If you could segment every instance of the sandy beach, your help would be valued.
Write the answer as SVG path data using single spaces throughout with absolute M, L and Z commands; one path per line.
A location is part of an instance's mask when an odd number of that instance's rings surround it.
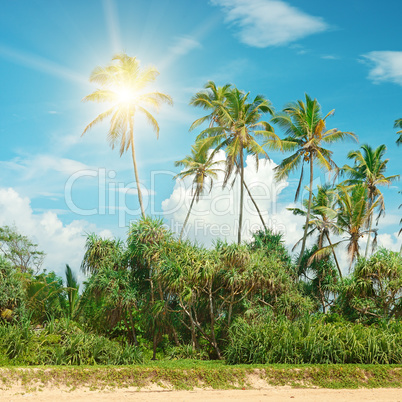
M 214 402 L 231 401 L 273 401 L 278 402 L 294 400 L 303 402 L 360 401 L 402 402 L 402 389 L 341 389 L 337 390 L 331 389 L 277 387 L 255 390 L 203 390 L 181 391 L 157 390 L 138 390 L 134 388 L 118 389 L 110 391 L 93 391 L 78 389 L 71 391 L 65 391 L 57 389 L 44 389 L 38 392 L 27 393 L 17 387 L 4 391 L 0 391 L 0 400 L 4 402 L 31 401 L 45 402 L 62 401 L 135 401 L 141 402 L 156 401 L 174 401 L 178 402 L 197 401 L 210 401 Z

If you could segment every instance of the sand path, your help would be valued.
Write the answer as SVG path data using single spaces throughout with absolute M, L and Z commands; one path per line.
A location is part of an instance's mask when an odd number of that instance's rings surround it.
M 55 389 L 45 389 L 40 392 L 26 393 L 22 394 L 20 389 L 11 389 L 7 391 L 0 391 L 0 402 L 34 401 L 51 402 L 74 401 L 83 401 L 87 402 L 98 401 L 112 402 L 117 401 L 136 401 L 140 402 L 157 401 L 172 401 L 176 402 L 207 401 L 215 402 L 238 401 L 254 402 L 261 401 L 273 401 L 277 402 L 288 401 L 311 402 L 373 401 L 390 402 L 402 402 L 402 389 L 343 389 L 339 390 L 327 389 L 296 389 L 288 387 L 272 387 L 267 389 L 253 390 L 205 390 L 183 391 L 153 391 L 130 389 L 119 389 L 111 391 L 90 391 L 78 390 L 67 392 Z

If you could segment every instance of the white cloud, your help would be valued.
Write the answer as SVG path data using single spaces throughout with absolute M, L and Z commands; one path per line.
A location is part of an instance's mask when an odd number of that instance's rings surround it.
M 388 82 L 392 82 L 397 84 L 402 85 L 402 51 L 373 51 L 362 56 L 366 60 L 367 60 L 372 67 L 369 73 L 368 78 L 375 83 Z
M 237 227 L 240 195 L 238 179 L 235 182 L 233 188 L 222 188 L 224 173 L 220 172 L 217 180 L 215 180 L 211 192 L 203 195 L 198 203 L 194 204 L 186 229 L 186 235 L 191 239 L 209 245 L 218 238 L 225 238 L 229 241 L 235 241 L 237 237 Z M 273 169 L 276 165 L 273 161 L 261 160 L 258 172 L 256 172 L 255 160 L 249 155 L 246 160 L 245 175 L 245 181 L 251 192 L 260 210 L 267 225 L 276 231 L 284 233 L 286 244 L 291 248 L 302 235 L 303 218 L 293 216 L 286 208 L 292 206 L 291 204 L 284 206 L 279 205 L 277 199 L 282 190 L 288 186 L 288 181 L 275 182 Z M 189 177 L 182 181 L 177 180 L 172 193 L 169 198 L 162 201 L 162 209 L 166 218 L 170 220 L 172 229 L 179 233 L 187 214 L 192 198 L 191 188 L 193 179 Z M 243 231 L 242 236 L 244 240 L 250 239 L 252 232 L 262 227 L 260 219 L 246 191 L 244 197 Z M 216 160 L 222 160 L 226 155 L 221 151 L 216 154 Z
M 394 232 L 396 233 L 383 233 L 378 235 L 377 241 L 378 247 L 384 247 L 393 251 L 400 251 L 400 250 L 402 246 L 402 237 L 398 236 L 398 232 Z
M 212 4 L 222 7 L 226 14 L 225 20 L 233 25 L 240 30 L 238 34 L 240 41 L 251 46 L 262 48 L 270 46 L 281 46 L 296 41 L 312 34 L 318 33 L 327 30 L 328 26 L 322 18 L 309 15 L 281 0 L 211 0 Z
M 34 242 L 38 244 L 38 248 L 46 253 L 46 257 L 43 267 L 49 271 L 52 270 L 64 277 L 65 264 L 69 264 L 73 270 L 77 273 L 80 280 L 84 278 L 79 269 L 84 252 L 85 239 L 85 232 L 96 232 L 96 226 L 83 220 L 76 220 L 66 225 L 62 223 L 55 212 L 51 211 L 40 213 L 34 213 L 31 206 L 31 200 L 27 197 L 23 197 L 11 188 L 0 188 L 0 226 L 15 226 L 19 232 L 29 237 Z M 100 233 L 106 237 L 112 237 L 110 231 L 105 230 Z

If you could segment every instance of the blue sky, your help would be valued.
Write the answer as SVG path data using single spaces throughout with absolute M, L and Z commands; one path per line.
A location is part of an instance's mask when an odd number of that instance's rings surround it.
M 83 128 L 103 109 L 97 105 L 81 103 L 81 99 L 95 88 L 87 80 L 94 66 L 108 64 L 113 54 L 122 51 L 141 60 L 142 65 L 155 65 L 160 72 L 157 82 L 158 88 L 171 95 L 175 103 L 173 108 L 163 107 L 158 116 L 161 130 L 159 141 L 141 118 L 136 124 L 135 136 L 140 174 L 144 188 L 148 189 L 148 211 L 172 221 L 184 218 L 186 207 L 171 213 L 166 208 L 173 208 L 177 186 L 171 176 L 179 171 L 172 163 L 187 154 L 196 134 L 188 132 L 189 125 L 203 113 L 187 105 L 191 96 L 210 79 L 220 85 L 231 83 L 253 95 L 264 94 L 278 111 L 288 102 L 303 98 L 305 92 L 319 100 L 324 112 L 335 109 L 335 115 L 328 120 L 328 126 L 357 133 L 361 144 L 387 145 L 388 174 L 401 174 L 401 148 L 396 148 L 393 121 L 402 116 L 402 27 L 400 23 L 402 4 L 398 0 L 378 1 L 364 0 L 327 2 L 267 0 L 155 0 L 151 1 L 105 0 L 68 1 L 2 0 L 0 18 L 0 69 L 2 80 L 0 95 L 0 224 L 14 224 L 31 237 L 48 253 L 46 268 L 60 270 L 64 263 L 79 265 L 85 232 L 91 231 L 124 237 L 128 220 L 136 218 L 136 212 L 120 218 L 118 201 L 122 193 L 112 189 L 133 183 L 132 164 L 129 153 L 120 158 L 117 150 L 112 151 L 106 141 L 107 125 L 100 126 L 80 138 Z M 401 183 L 384 190 L 387 214 L 379 226 L 383 244 L 396 249 L 400 243 L 395 234 L 398 230 Z M 280 213 L 294 201 L 295 177 L 291 177 L 278 196 L 277 216 L 289 225 L 291 221 Z M 98 208 L 98 213 L 83 216 L 70 208 L 64 188 L 73 174 L 88 171 L 87 177 L 79 177 L 72 186 L 71 199 L 78 208 L 87 210 Z M 359 148 L 358 144 L 345 143 L 332 147 L 336 164 L 343 166 L 348 150 Z M 134 190 L 124 198 L 131 209 L 139 208 Z M 299 235 L 290 233 L 300 230 L 299 226 L 288 230 L 289 244 Z M 105 173 L 106 197 L 103 201 L 103 186 L 98 177 Z M 258 174 L 259 180 L 269 177 L 270 166 Z M 272 161 L 279 163 L 283 155 L 271 153 Z M 250 181 L 255 176 L 249 166 Z

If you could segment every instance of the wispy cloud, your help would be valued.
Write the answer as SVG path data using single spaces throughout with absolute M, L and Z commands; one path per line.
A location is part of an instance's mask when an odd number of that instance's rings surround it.
M 286 2 L 281 0 L 210 0 L 213 5 L 221 6 L 226 14 L 225 19 L 227 23 L 231 24 L 239 29 L 238 36 L 240 41 L 251 46 L 262 48 L 270 46 L 282 46 L 303 38 L 309 35 L 325 31 L 329 28 L 328 24 L 321 18 L 310 15 L 290 5 Z
M 167 55 L 159 64 L 160 71 L 165 69 L 172 64 L 179 58 L 187 54 L 194 49 L 202 47 L 201 43 L 192 36 L 179 36 L 181 37 L 176 37 L 174 43 L 169 47 Z
M 183 55 L 196 48 L 200 48 L 201 44 L 196 40 L 195 39 L 188 36 L 184 36 L 177 38 L 177 39 L 174 45 L 170 48 L 170 52 L 173 54 L 178 55 Z
M 332 55 L 325 55 L 321 56 L 322 59 L 331 60 L 338 60 L 339 58 L 338 56 Z
M 7 187 L 12 185 L 14 189 L 23 195 L 31 198 L 44 197 L 52 199 L 63 196 L 65 182 L 71 175 L 79 171 L 84 171 L 90 169 L 89 166 L 76 160 L 61 158 L 52 155 L 44 154 L 45 155 L 20 156 L 8 161 L 0 161 L 0 169 L 3 173 L 0 179 L 0 186 Z
M 402 51 L 372 51 L 362 56 L 364 61 L 368 62 L 371 66 L 371 69 L 369 73 L 368 78 L 375 83 L 388 82 L 392 82 L 397 84 L 402 85 Z
M 15 158 L 11 161 L 0 161 L 0 166 L 16 171 L 24 172 L 24 179 L 28 180 L 48 173 L 49 172 L 56 172 L 60 173 L 64 176 L 68 176 L 78 171 L 88 169 L 90 167 L 76 160 L 64 158 L 60 158 L 49 155 L 37 155 L 27 158 L 23 158 L 19 157 Z

